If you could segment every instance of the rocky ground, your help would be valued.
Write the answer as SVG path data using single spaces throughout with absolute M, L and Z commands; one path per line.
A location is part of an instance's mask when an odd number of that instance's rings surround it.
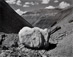
M 56 22 L 55 26 L 51 27 L 50 30 L 52 31 L 53 28 L 57 26 L 61 27 L 62 28 L 57 31 L 53 32 L 50 34 L 48 42 L 51 44 L 47 44 L 46 46 L 48 45 L 48 50 L 42 49 L 39 50 L 35 49 L 34 50 L 30 48 L 27 48 L 20 44 L 18 34 L 13 34 L 15 33 L 9 34 L 3 32 L 8 32 L 8 33 L 11 32 L 18 32 L 22 26 L 23 27 L 26 23 L 26 26 L 32 27 L 29 23 L 24 20 L 24 22 L 22 22 L 23 20 L 23 18 L 18 15 L 13 11 L 12 10 L 8 4 L 7 4 L 2 0 L 0 0 L 0 7 L 2 12 L 0 14 L 0 18 L 2 22 L 0 22 L 0 27 L 1 25 L 0 29 L 1 29 L 0 31 L 2 31 L 4 28 L 4 30 L 5 31 L 1 32 L 0 33 L 0 57 L 73 57 L 73 7 L 72 7 L 68 9 L 66 9 L 60 12 L 56 11 L 59 13 L 55 16 L 54 17 L 55 17 L 57 18 L 53 18 L 51 22 L 49 23 L 52 23 L 53 22 L 54 24 L 53 19 L 58 19 L 56 21 Z M 32 19 L 30 20 L 34 19 L 33 22 L 33 23 L 38 19 L 36 18 L 40 18 L 40 14 L 41 15 L 40 13 L 39 17 L 37 13 L 37 16 L 33 14 L 27 19 Z M 42 25 L 43 27 L 43 25 L 50 26 L 51 24 L 48 25 L 47 23 L 49 22 L 43 22 L 46 23 Z M 46 15 L 44 19 L 48 18 L 50 18 Z M 41 20 L 39 20 L 35 23 L 40 23 L 39 21 Z M 45 12 L 42 13 L 43 15 Z M 51 13 L 53 11 L 52 9 Z M 28 17 L 27 15 L 26 18 Z M 43 18 L 42 16 L 41 19 Z M 40 25 L 41 26 L 42 22 Z M 53 17 L 53 16 L 50 16 L 52 17 Z M 10 14 L 11 13 L 13 14 Z M 31 17 L 33 18 L 30 18 Z M 50 19 L 51 21 L 51 18 Z M 17 21 L 18 20 L 20 21 Z
M 73 22 L 69 23 L 68 23 L 61 26 L 61 29 L 52 34 L 51 35 L 49 41 L 51 43 L 56 44 L 58 45 L 54 48 L 50 50 L 50 48 L 48 51 L 44 50 L 34 50 L 26 48 L 19 44 L 19 41 L 18 34 L 10 34 L 2 33 L 1 31 L 0 36 L 0 57 L 73 57 Z

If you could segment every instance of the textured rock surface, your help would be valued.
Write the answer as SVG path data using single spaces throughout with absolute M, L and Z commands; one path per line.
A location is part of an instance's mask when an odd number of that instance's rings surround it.
M 47 29 L 44 29 L 44 30 L 37 27 L 32 28 L 26 27 L 25 27 L 21 29 L 19 33 L 19 37 L 20 43 L 23 43 L 26 47 L 26 45 L 30 47 L 41 48 L 39 47 L 44 46 L 45 42 L 47 42 L 48 38 L 47 40 L 48 34 L 48 33 Z
M 0 33 L 1 38 L 0 36 L 0 42 L 2 47 L 5 46 L 8 48 L 9 47 L 11 47 L 16 44 L 16 41 L 18 44 L 19 39 L 17 34 L 10 34 L 2 33 L 1 35 Z M 3 39 L 3 40 L 2 41 L 2 39 Z
M 7 46 L 9 47 L 8 50 L 3 50 L 3 48 L 2 47 L 0 47 L 0 56 L 9 56 L 9 57 L 12 56 L 13 57 L 13 56 L 22 56 L 25 57 L 26 56 L 26 57 L 41 57 L 42 56 L 43 57 L 43 56 L 46 56 L 46 57 L 73 57 L 73 33 L 72 30 L 73 30 L 72 27 L 73 27 L 73 23 L 67 23 L 67 24 L 65 24 L 64 26 L 62 26 L 62 29 L 58 31 L 55 32 L 54 34 L 51 35 L 52 38 L 52 40 L 50 41 L 51 43 L 55 43 L 56 40 L 58 44 L 57 44 L 57 47 L 52 50 L 48 50 L 47 52 L 46 50 L 32 50 L 32 49 L 29 49 L 24 47 L 23 48 L 19 47 L 20 45 L 18 47 L 12 47 L 14 45 L 14 43 L 10 43 L 12 41 L 12 42 L 15 42 L 15 40 L 13 40 L 17 38 L 18 39 L 18 35 L 17 34 L 5 34 L 5 33 L 0 33 L 0 37 L 1 35 L 4 35 L 4 34 L 6 35 L 8 35 L 7 37 L 5 37 L 6 40 L 3 41 L 2 43 L 2 46 Z M 61 36 L 64 33 L 65 30 L 67 33 L 66 33 L 67 35 L 64 34 L 64 36 Z M 59 33 L 60 35 L 58 35 Z M 11 36 L 9 37 L 9 35 Z M 64 30 L 62 31 L 62 30 Z M 53 38 L 53 37 L 55 37 Z M 56 37 L 58 37 L 56 38 Z M 10 39 L 8 40 L 8 39 Z M 18 42 L 18 40 L 17 41 Z M 8 43 L 6 44 L 6 43 Z M 61 34 L 60 34 L 61 33 Z M 62 38 L 61 37 L 62 37 Z M 1 38 L 0 38 L 1 39 Z M 53 41 L 54 40 L 54 41 Z M 59 40 L 59 41 L 58 41 Z M 10 44 L 9 44 L 10 43 Z M 2 48 L 2 49 L 1 49 Z
M 73 23 L 67 23 L 63 25 L 61 25 L 61 29 L 54 33 L 49 37 L 51 37 L 49 41 L 54 43 L 58 43 L 59 42 L 66 36 L 71 35 L 69 34 L 73 33 Z

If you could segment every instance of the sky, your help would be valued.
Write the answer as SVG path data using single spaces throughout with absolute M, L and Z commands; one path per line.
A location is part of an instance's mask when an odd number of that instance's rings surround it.
M 54 9 L 55 7 L 62 8 L 62 9 L 67 7 L 71 5 L 71 1 L 73 0 L 6 0 L 7 3 L 20 15 L 22 15 L 24 13 L 28 11 L 38 10 L 39 9 L 44 9 L 42 8 L 47 9 Z

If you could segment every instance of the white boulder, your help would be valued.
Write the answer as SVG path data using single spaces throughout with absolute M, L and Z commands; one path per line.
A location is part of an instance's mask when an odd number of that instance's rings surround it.
M 45 41 L 46 43 L 48 39 L 48 29 L 41 29 L 37 27 L 31 28 L 27 27 L 23 27 L 19 32 L 18 36 L 19 34 L 19 41 L 20 43 L 30 47 L 35 47 L 39 48 L 43 45 L 44 45 Z M 43 39 L 44 37 L 44 41 Z M 44 44 L 42 44 L 42 43 L 43 43 Z

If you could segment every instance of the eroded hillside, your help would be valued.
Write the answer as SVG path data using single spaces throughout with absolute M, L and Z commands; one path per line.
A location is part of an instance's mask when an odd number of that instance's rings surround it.
M 21 22 L 23 24 L 22 26 L 22 28 L 25 24 L 23 23 L 26 23 L 22 21 L 20 22 L 20 20 L 23 20 L 23 18 L 18 15 L 13 11 L 12 10 L 9 5 L 2 0 L 0 0 L 0 12 L 1 10 L 0 15 L 0 20 L 4 22 L 2 23 L 1 21 L 0 26 L 1 26 L 0 28 L 5 29 L 1 32 L 0 33 L 0 57 L 73 57 L 73 7 L 71 7 L 61 10 L 61 9 L 45 10 L 38 10 L 37 12 L 37 10 L 33 12 L 29 12 L 23 15 L 24 18 L 29 22 L 35 26 L 37 26 L 43 28 L 48 28 L 49 31 L 49 28 L 51 32 L 54 28 L 59 27 L 61 28 L 59 30 L 57 29 L 52 32 L 48 34 L 49 36 L 47 41 L 50 43 L 44 46 L 48 46 L 45 48 L 39 50 L 34 48 L 35 49 L 27 48 L 23 45 L 20 44 L 19 40 L 18 33 L 15 34 L 15 30 L 17 33 L 16 28 L 18 29 L 19 28 L 21 28 L 21 24 L 20 26 Z M 19 19 L 19 21 L 19 22 L 12 23 L 15 21 L 18 21 L 15 19 Z M 4 33 L 6 32 L 14 32 L 12 33 Z M 8 14 L 11 13 L 13 14 L 13 18 L 12 15 Z M 30 27 L 33 27 L 29 24 L 29 25 L 27 24 L 28 26 L 30 25 Z M 20 23 L 19 25 L 19 27 L 17 23 L 19 23 Z M 17 25 L 17 27 L 16 27 L 16 23 Z M 26 43 L 28 41 L 27 39 Z M 5 7 L 6 9 L 3 8 Z M 9 8 L 9 12 L 8 10 Z M 42 36 L 41 38 L 43 38 Z M 43 45 L 42 47 L 44 47 Z M 14 18 L 15 17 L 17 18 Z M 5 20 L 7 21 L 4 21 Z M 47 48 L 47 51 L 46 49 Z
M 16 56 L 21 57 L 26 57 L 24 56 L 29 57 L 73 57 L 73 13 L 72 12 L 73 8 L 70 8 L 66 9 L 60 12 L 60 14 L 59 16 L 59 14 L 55 16 L 57 16 L 59 19 L 61 15 L 61 17 L 63 19 L 58 20 L 56 24 L 52 27 L 50 28 L 51 30 L 56 27 L 57 27 L 57 26 L 62 28 L 58 30 L 51 34 L 50 33 L 49 41 L 48 39 L 49 43 L 52 43 L 50 44 L 49 45 L 47 48 L 50 50 L 44 50 L 46 49 L 42 50 L 32 50 L 31 48 L 29 49 L 22 46 L 20 46 L 19 41 L 18 34 L 12 34 L 0 33 L 0 53 L 1 51 L 0 55 L 1 57 L 6 56 L 10 56 L 8 57 L 13 56 L 11 57 L 15 56 L 16 57 Z M 53 46 L 56 45 L 55 47 Z M 55 48 L 52 48 L 53 47 Z

